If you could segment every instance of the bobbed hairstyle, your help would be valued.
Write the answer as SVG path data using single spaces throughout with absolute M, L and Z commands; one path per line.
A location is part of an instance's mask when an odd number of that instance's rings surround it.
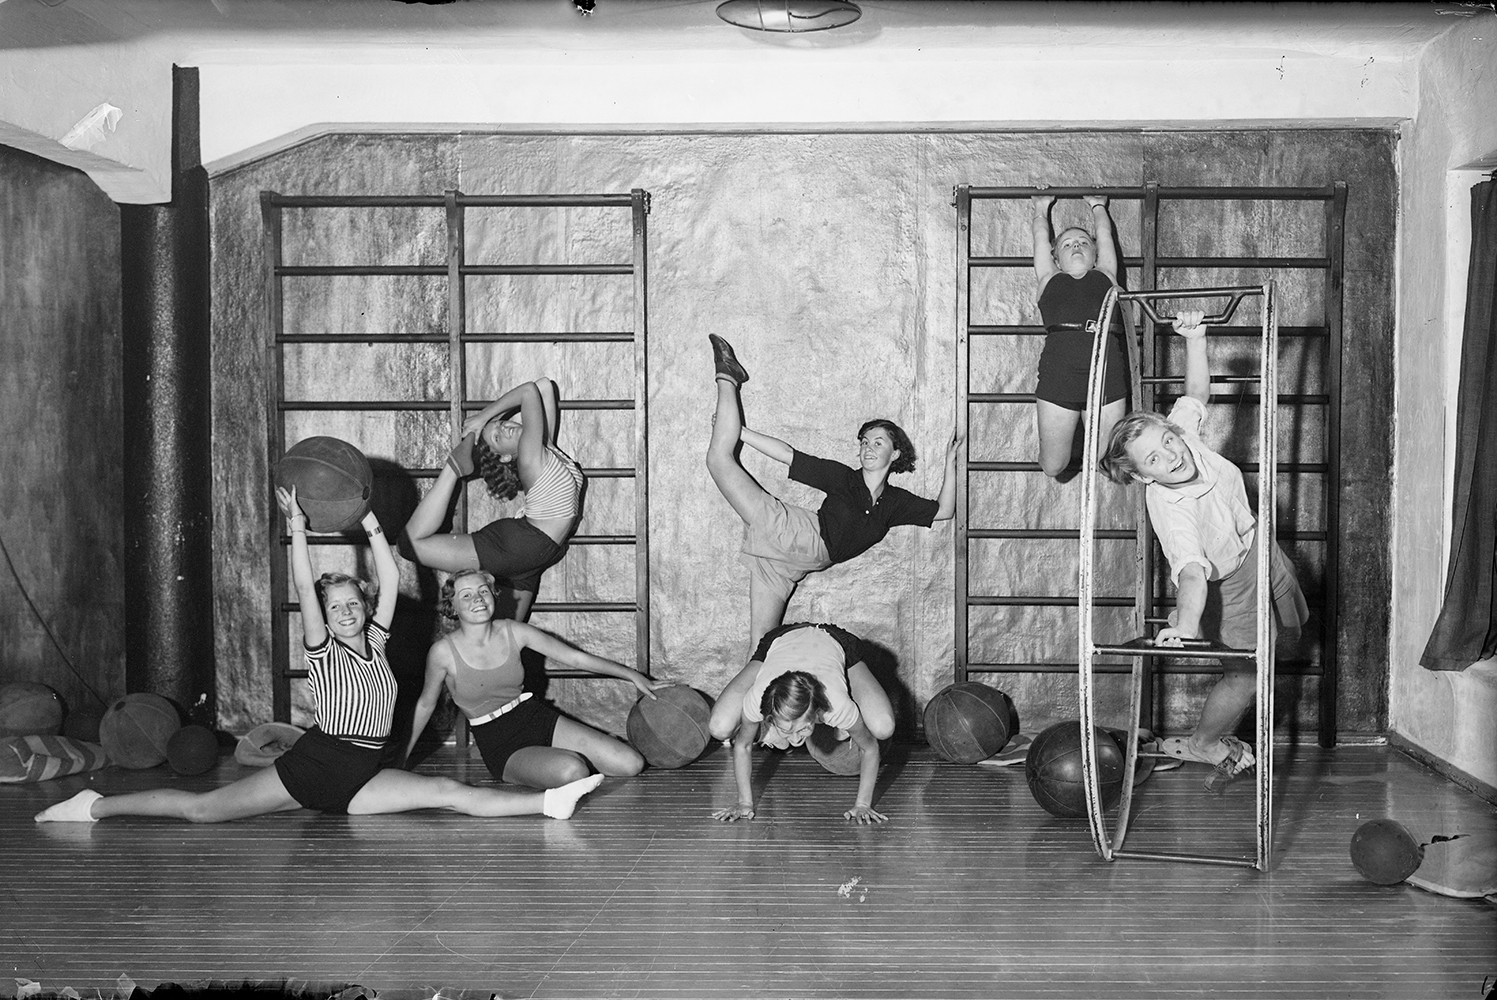
M 761 698 L 760 709 L 766 724 L 771 718 L 790 719 L 799 719 L 812 711 L 818 720 L 832 709 L 821 680 L 803 671 L 790 671 L 770 680 Z
M 442 585 L 440 592 L 438 610 L 441 616 L 450 621 L 457 619 L 456 609 L 453 605 L 458 581 L 470 577 L 479 577 L 483 579 L 492 592 L 496 585 L 495 577 L 487 571 L 480 569 L 468 569 L 459 571 L 451 575 Z
M 355 588 L 367 614 L 372 615 L 375 606 L 370 597 L 369 589 L 363 580 L 343 573 L 329 572 L 321 575 L 314 585 L 315 592 L 320 606 L 326 613 L 327 603 L 327 592 L 329 588 L 343 584 L 348 584 Z
M 915 448 L 906 434 L 898 425 L 888 419 L 876 418 L 866 422 L 858 429 L 857 438 L 859 442 L 870 429 L 879 428 L 886 431 L 899 455 L 890 465 L 890 474 L 913 472 L 916 466 L 916 455 Z
M 517 460 L 506 462 L 501 460 L 499 455 L 491 449 L 480 432 L 475 442 L 473 449 L 474 460 L 478 472 L 484 481 L 491 496 L 498 500 L 505 501 L 513 499 L 523 487 Z
M 1128 447 L 1145 431 L 1153 427 L 1171 431 L 1178 435 L 1182 433 L 1179 427 L 1162 415 L 1148 411 L 1134 411 L 1121 418 L 1113 427 L 1104 455 L 1099 460 L 1099 468 L 1109 480 L 1122 485 L 1127 485 L 1137 480 L 1137 468 L 1127 451 Z
M 1094 246 L 1098 244 L 1098 239 L 1094 233 L 1080 226 L 1069 226 L 1062 229 L 1055 234 L 1051 242 L 1052 256 L 1056 250 L 1062 237 L 1067 233 L 1073 231 L 1081 233 L 1093 242 Z

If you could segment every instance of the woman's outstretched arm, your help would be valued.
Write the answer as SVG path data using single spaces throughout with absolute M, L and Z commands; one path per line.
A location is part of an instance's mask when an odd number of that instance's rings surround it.
M 281 487 L 276 487 L 276 496 L 281 512 L 287 520 L 287 529 L 291 536 L 291 561 L 293 580 L 298 596 L 305 643 L 310 648 L 316 648 L 326 640 L 327 632 L 322 608 L 317 595 L 307 540 L 307 518 L 297 501 L 295 485 L 289 491 Z
M 581 650 L 538 628 L 522 622 L 514 622 L 510 625 L 512 634 L 523 647 L 535 650 L 550 660 L 554 660 L 569 667 L 601 675 L 614 677 L 631 682 L 644 695 L 654 699 L 657 685 L 640 672 L 616 662 Z
M 368 536 L 379 588 L 376 607 L 373 612 L 373 619 L 387 630 L 391 627 L 399 593 L 400 574 L 392 549 L 375 514 L 371 509 L 363 518 L 362 524 Z
M 794 448 L 784 441 L 744 427 L 741 433 L 741 440 L 750 447 L 772 459 L 786 465 L 790 465 L 794 457 Z
M 854 806 L 844 813 L 844 818 L 861 823 L 881 823 L 887 821 L 887 816 L 873 809 L 872 804 L 880 763 L 880 750 L 878 741 L 860 718 L 849 731 L 849 737 L 861 752 L 861 762 L 859 783 Z

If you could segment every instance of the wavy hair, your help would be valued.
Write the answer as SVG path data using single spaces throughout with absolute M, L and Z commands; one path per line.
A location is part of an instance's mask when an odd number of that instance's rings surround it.
M 493 592 L 496 586 L 496 578 L 486 570 L 478 569 L 465 569 L 457 572 L 448 577 L 441 587 L 439 597 L 438 612 L 444 619 L 455 621 L 458 616 L 453 605 L 458 581 L 473 576 L 481 577 Z
M 888 419 L 877 418 L 868 421 L 860 427 L 856 437 L 860 441 L 871 428 L 881 428 L 888 433 L 894 446 L 899 451 L 899 455 L 890 465 L 890 474 L 913 472 L 916 466 L 916 454 L 914 446 L 903 430 L 896 424 Z
M 518 459 L 507 462 L 501 460 L 499 455 L 491 449 L 480 432 L 475 442 L 473 452 L 476 469 L 484 481 L 491 496 L 500 501 L 512 500 L 524 486 L 518 467 Z

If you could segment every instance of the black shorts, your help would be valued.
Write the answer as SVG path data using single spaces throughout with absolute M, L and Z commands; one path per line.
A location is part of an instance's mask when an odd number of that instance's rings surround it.
M 292 797 L 303 807 L 327 812 L 344 813 L 355 794 L 381 770 L 382 750 L 362 747 L 326 734 L 314 727 L 300 737 L 292 747 L 274 761 L 280 780 Z
M 1038 369 L 1037 397 L 1067 409 L 1080 411 L 1085 409 L 1089 373 L 1094 334 L 1081 330 L 1059 329 L 1047 334 Z M 1115 331 L 1109 338 L 1106 352 L 1107 364 L 1104 389 L 1104 404 L 1128 397 L 1129 371 L 1124 342 Z
M 523 517 L 498 519 L 471 534 L 481 568 L 494 576 L 497 581 L 519 591 L 537 592 L 543 571 L 558 562 L 565 553 L 565 548 Z
M 471 727 L 470 731 L 486 765 L 493 776 L 502 781 L 505 768 L 510 757 L 519 750 L 534 746 L 551 746 L 557 721 L 562 716 L 550 703 L 538 697 L 531 697 L 509 712 L 492 721 Z

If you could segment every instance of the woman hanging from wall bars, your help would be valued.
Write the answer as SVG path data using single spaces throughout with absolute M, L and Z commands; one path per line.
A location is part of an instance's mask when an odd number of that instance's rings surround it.
M 1052 241 L 1049 214 L 1056 197 L 1043 193 L 1032 196 L 1032 238 L 1037 301 L 1046 330 L 1036 389 L 1036 412 L 1040 469 L 1051 478 L 1067 478 L 1077 428 L 1086 406 L 1090 361 L 1101 305 L 1108 291 L 1117 283 L 1118 262 L 1106 196 L 1088 194 L 1084 199 L 1097 226 L 1095 235 L 1079 227 L 1064 228 Z M 1112 427 L 1126 410 L 1129 369 L 1119 321 L 1116 316 L 1109 337 L 1104 402 L 1099 425 L 1099 441 L 1107 442 Z
M 291 566 L 299 601 L 306 664 L 316 724 L 269 767 L 205 794 L 167 788 L 105 796 L 88 789 L 35 815 L 36 822 L 90 822 L 114 816 L 135 815 L 170 817 L 208 824 L 306 807 L 332 813 L 377 814 L 436 808 L 482 817 L 540 814 L 569 818 L 578 799 L 601 783 L 603 775 L 592 775 L 546 792 L 472 786 L 447 778 L 380 767 L 382 751 L 390 732 L 398 685 L 384 654 L 398 594 L 399 570 L 377 518 L 371 511 L 363 519 L 380 588 L 372 603 L 362 581 L 342 574 L 326 574 L 314 580 L 306 534 L 306 520 L 293 491 L 277 488 L 277 498 L 291 536 Z
M 948 448 L 938 502 L 888 484 L 889 475 L 915 470 L 915 450 L 902 429 L 887 419 L 868 420 L 858 431 L 859 469 L 803 453 L 785 442 L 743 426 L 739 388 L 750 378 L 725 339 L 709 334 L 714 353 L 717 401 L 707 459 L 708 470 L 719 490 L 745 524 L 741 558 L 750 573 L 750 648 L 756 647 L 767 632 L 781 624 L 789 600 L 798 582 L 810 573 L 852 559 L 882 540 L 893 525 L 931 526 L 933 522 L 952 518 L 955 508 L 955 464 L 960 440 L 954 436 Z M 789 467 L 789 477 L 827 494 L 818 513 L 790 505 L 769 494 L 739 463 L 736 452 L 740 442 Z
M 463 437 L 404 528 L 419 564 L 448 572 L 482 569 L 512 590 L 515 604 L 514 620 L 526 621 L 544 570 L 558 562 L 565 553 L 566 542 L 578 520 L 584 477 L 576 462 L 555 446 L 558 404 L 553 380 L 543 378 L 516 386 L 463 422 Z M 459 483 L 476 469 L 496 500 L 511 500 L 523 489 L 526 495 L 519 515 L 498 519 L 470 534 L 438 533 Z M 509 418 L 518 409 L 519 421 Z

